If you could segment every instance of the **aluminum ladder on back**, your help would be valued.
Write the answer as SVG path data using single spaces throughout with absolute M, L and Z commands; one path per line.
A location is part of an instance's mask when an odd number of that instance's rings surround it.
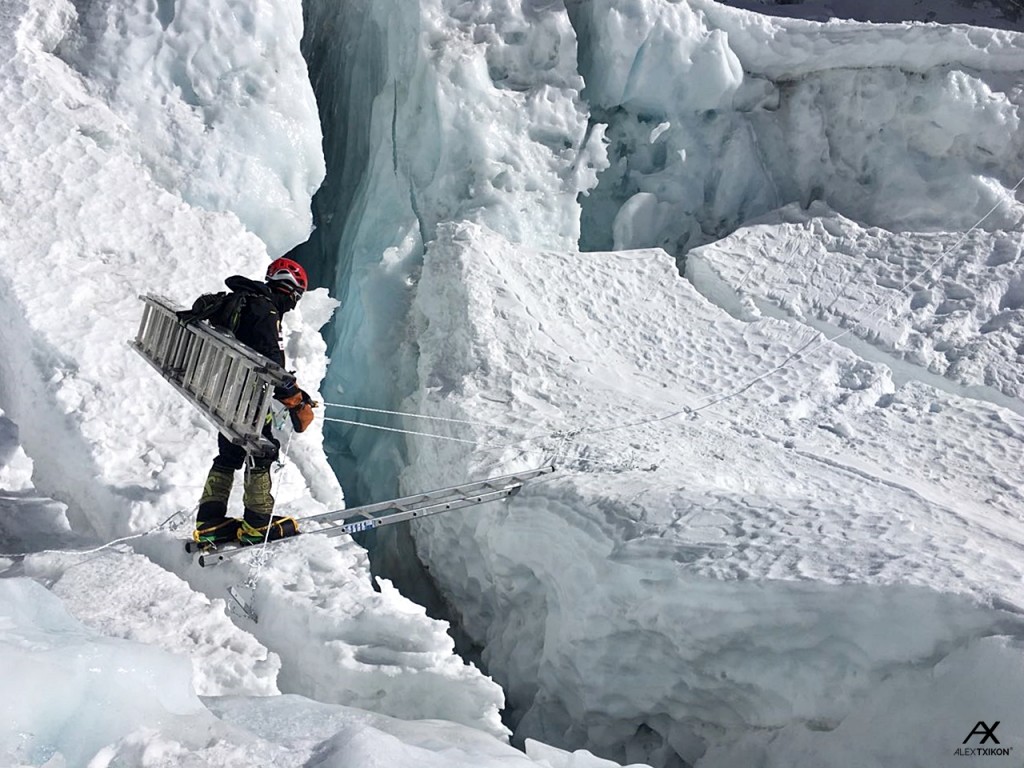
M 227 439 L 249 451 L 258 453 L 273 447 L 261 433 L 269 413 L 275 387 L 292 385 L 295 378 L 274 362 L 241 343 L 230 334 L 214 328 L 204 321 L 184 325 L 175 314 L 182 309 L 166 298 L 154 295 L 140 296 L 145 305 L 136 340 L 128 343 L 181 394 L 207 417 Z

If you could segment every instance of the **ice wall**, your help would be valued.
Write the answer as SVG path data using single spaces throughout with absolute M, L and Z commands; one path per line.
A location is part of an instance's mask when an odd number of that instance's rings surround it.
M 571 248 L 579 237 L 578 194 L 592 186 L 604 159 L 599 130 L 588 133 L 588 111 L 578 95 L 583 83 L 576 69 L 574 32 L 560 3 L 467 3 L 433 0 L 412 5 L 395 2 L 308 2 L 306 48 L 328 133 L 332 176 L 316 201 L 325 236 L 317 236 L 314 248 L 335 263 L 334 289 L 343 303 L 334 325 L 328 391 L 333 400 L 388 409 L 419 386 L 415 374 L 415 340 L 408 335 L 406 316 L 426 243 L 433 239 L 439 222 L 458 220 L 480 221 L 514 241 Z M 356 498 L 387 493 L 403 460 L 401 441 L 365 429 L 339 430 L 336 462 Z M 340 452 L 356 458 L 346 465 Z
M 4 213 L 0 220 L 0 349 L 0 401 L 7 416 L 20 427 L 20 444 L 34 461 L 33 482 L 42 495 L 65 502 L 71 527 L 105 540 L 157 524 L 177 510 L 190 509 L 209 462 L 214 433 L 187 402 L 160 388 L 159 378 L 124 343 L 136 334 L 141 310 L 137 295 L 153 292 L 184 304 L 203 292 L 221 289 L 224 277 L 237 273 L 261 276 L 270 255 L 305 238 L 310 228 L 309 196 L 323 176 L 319 124 L 299 44 L 298 3 L 273 4 L 255 15 L 248 3 L 164 4 L 107 0 L 77 3 L 13 0 L 0 16 L 0 132 L 4 137 L 4 171 L 0 176 Z M 317 329 L 309 323 L 303 341 L 289 346 L 302 365 L 325 354 Z M 321 455 L 320 474 L 336 499 L 341 495 Z M 318 318 L 322 324 L 330 313 L 313 296 L 308 306 Z M 313 389 L 320 373 L 314 366 L 305 377 Z M 146 416 L 152 401 L 160 402 L 155 420 Z M 302 326 L 300 309 L 289 319 Z
M 416 304 L 421 380 L 445 383 L 445 398 L 427 390 L 404 402 L 404 410 L 475 422 L 450 433 L 477 445 L 413 438 L 403 481 L 409 491 L 431 481 L 536 466 L 553 458 L 559 473 L 529 485 L 510 503 L 440 516 L 415 524 L 418 551 L 462 617 L 464 630 L 482 647 L 485 666 L 507 688 L 509 721 L 518 735 L 566 746 L 585 744 L 610 758 L 662 766 L 744 765 L 735 754 L 759 755 L 766 764 L 811 745 L 793 765 L 843 765 L 848 745 L 863 736 L 882 766 L 911 765 L 917 750 L 940 765 L 952 740 L 933 739 L 930 724 L 967 718 L 958 695 L 1014 710 L 1019 693 L 1012 684 L 994 691 L 973 682 L 977 668 L 1017 670 L 1022 592 L 1016 555 L 1024 533 L 1015 511 L 1024 501 L 1015 478 L 1021 423 L 1009 411 L 911 382 L 894 383 L 889 369 L 826 342 L 805 360 L 807 334 L 794 324 L 771 317 L 733 318 L 681 278 L 664 252 L 539 253 L 509 244 L 480 228 L 453 225 L 429 247 Z M 932 673 L 962 681 L 957 697 L 934 697 Z M 726 393 L 736 394 L 705 414 L 686 412 Z M 788 359 L 788 368 L 760 382 L 757 377 Z M 890 723 L 884 735 L 865 735 L 879 719 Z
M 597 120 L 608 122 L 611 166 L 584 205 L 584 247 L 590 249 L 660 246 L 676 255 L 727 234 L 748 219 L 793 201 L 807 207 L 815 199 L 864 224 L 899 230 L 967 229 L 999 202 L 1005 203 L 984 225 L 988 230 L 1012 227 L 1024 210 L 1008 190 L 1024 173 L 1024 145 L 1020 130 L 1022 46 L 1020 35 L 961 27 L 931 27 L 914 23 L 864 26 L 764 17 L 703 0 L 687 3 L 597 0 L 571 6 L 581 41 L 581 71 L 588 85 L 584 92 Z
M 261 237 L 275 257 L 303 239 L 312 226 L 308 200 L 323 180 L 325 169 L 320 144 L 316 108 L 303 59 L 297 53 L 302 30 L 300 3 L 266 3 L 257 10 L 246 0 L 223 0 L 210 4 L 162 2 L 143 9 L 136 0 L 90 0 L 55 3 L 49 17 L 52 52 L 79 75 L 87 91 L 105 102 L 117 119 L 112 127 L 99 127 L 87 134 L 101 145 L 123 145 L 138 155 L 141 164 L 162 187 L 190 204 L 212 211 L 230 211 L 250 230 Z
M 183 729 L 207 726 L 204 708 L 190 685 L 188 660 L 163 650 L 133 642 L 102 637 L 84 627 L 67 613 L 58 598 L 28 579 L 0 579 L 0 652 L 5 668 L 4 694 L 0 701 L 4 726 L 0 734 L 0 752 L 23 764 L 42 765 L 54 758 L 62 764 L 85 765 L 101 747 L 155 721 Z

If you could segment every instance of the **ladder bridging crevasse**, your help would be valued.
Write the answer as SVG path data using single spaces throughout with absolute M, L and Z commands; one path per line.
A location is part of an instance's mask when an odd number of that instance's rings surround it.
M 214 328 L 204 321 L 185 325 L 175 313 L 182 309 L 166 298 L 153 295 L 140 296 L 144 303 L 144 311 L 136 339 L 128 343 L 181 394 L 196 407 L 232 442 L 254 453 L 262 452 L 272 446 L 261 433 L 269 412 L 275 386 L 289 386 L 295 379 L 280 366 L 241 343 L 231 335 Z
M 270 408 L 275 386 L 292 386 L 295 378 L 275 363 L 204 321 L 184 325 L 175 314 L 182 309 L 164 297 L 143 295 L 144 311 L 136 339 L 129 344 L 181 394 L 204 414 L 228 439 L 250 451 L 261 451 L 270 445 L 261 433 Z M 304 529 L 311 524 L 322 526 L 309 532 L 328 536 L 349 535 L 376 528 L 514 496 L 519 492 L 526 481 L 554 471 L 554 465 L 539 468 L 347 509 L 335 510 L 301 519 Z M 212 565 L 246 552 L 250 547 L 207 552 L 198 559 L 201 566 Z
M 327 512 L 300 519 L 303 529 L 310 523 L 329 524 L 310 533 L 316 535 L 335 536 L 355 533 L 410 520 L 514 496 L 520 491 L 526 481 L 555 471 L 554 465 L 539 468 L 361 506 Z M 233 548 L 206 553 L 199 558 L 199 564 L 204 567 L 215 564 L 247 552 L 250 548 Z M 272 544 L 289 539 L 278 539 L 267 543 Z

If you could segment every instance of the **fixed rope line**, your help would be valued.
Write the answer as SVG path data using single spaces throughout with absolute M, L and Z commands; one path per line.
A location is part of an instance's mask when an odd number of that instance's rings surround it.
M 57 549 L 45 549 L 24 553 L 0 553 L 0 558 L 22 558 L 38 554 L 86 555 L 94 554 L 122 543 L 144 537 L 160 530 L 177 517 L 189 512 L 193 512 L 199 507 L 195 506 L 190 510 L 178 510 L 152 529 L 136 534 L 118 538 L 100 545 L 94 548 L 81 550 Z
M 323 417 L 324 421 L 340 423 L 358 427 L 363 427 L 401 434 L 442 440 L 470 445 L 486 450 L 502 451 L 511 450 L 523 451 L 519 446 L 524 443 L 556 438 L 561 439 L 554 456 L 560 456 L 566 443 L 581 434 L 584 430 L 563 430 L 537 435 L 528 436 L 505 444 L 497 444 L 414 430 L 409 430 L 331 417 Z M 463 420 L 453 419 L 449 421 L 468 423 L 482 424 L 482 422 L 467 422 Z M 599 463 L 594 459 L 591 463 Z
M 637 427 L 668 420 L 681 415 L 693 415 L 739 395 L 746 391 L 756 384 L 774 375 L 805 355 L 811 355 L 824 345 L 834 342 L 851 333 L 862 324 L 862 319 L 835 336 L 822 338 L 815 346 L 811 346 L 820 336 L 816 332 L 808 341 L 787 356 L 782 362 L 752 378 L 742 385 L 731 391 L 705 397 L 708 402 L 696 407 L 689 407 L 656 417 L 602 428 L 586 429 L 579 430 L 576 434 L 599 434 L 627 428 Z M 945 249 L 930 263 L 924 268 L 905 280 L 897 292 L 886 301 L 877 306 L 864 320 L 869 320 L 903 295 L 912 284 L 960 247 L 971 233 L 975 230 L 1000 207 L 1004 201 L 1000 200 L 973 225 L 961 235 L 953 245 Z M 1024 184 L 1024 175 L 1009 191 L 1012 195 Z M 832 305 L 840 298 L 845 289 L 849 284 L 849 280 L 833 300 Z M 869 302 L 862 302 L 858 307 L 865 307 Z
M 792 361 L 800 358 L 805 350 L 817 339 L 816 333 L 799 348 L 787 356 L 781 363 L 751 379 L 743 385 L 732 391 L 715 397 L 708 402 L 700 406 L 686 409 L 685 414 L 696 414 L 713 406 L 745 392 L 759 382 L 770 377 L 787 367 Z M 814 347 L 812 352 L 818 347 Z
M 380 430 L 390 432 L 410 435 L 431 438 L 478 446 L 494 448 L 504 448 L 507 446 L 501 446 L 469 439 L 461 438 L 414 430 L 409 430 L 362 422 L 325 416 L 323 420 L 327 422 L 332 422 Z
M 324 402 L 323 405 L 329 407 L 334 407 L 379 414 L 400 416 L 444 422 L 486 427 L 493 429 L 509 431 L 509 427 L 494 424 L 486 422 L 452 418 L 413 413 L 411 412 L 397 411 L 344 404 Z
M 950 254 L 954 252 L 964 243 L 968 236 L 999 208 L 1004 200 L 1000 200 L 969 229 L 963 233 L 952 246 L 944 250 L 924 268 L 905 280 L 896 293 L 887 300 L 877 305 L 874 310 L 870 312 L 864 320 L 854 321 L 853 325 L 832 337 L 828 337 L 819 344 L 819 346 L 828 342 L 833 342 L 851 333 L 866 321 L 872 319 L 881 311 L 892 305 L 916 281 L 929 272 Z M 1010 194 L 1016 192 L 1024 183 L 1024 175 L 1010 190 Z M 815 351 L 817 347 L 810 351 Z

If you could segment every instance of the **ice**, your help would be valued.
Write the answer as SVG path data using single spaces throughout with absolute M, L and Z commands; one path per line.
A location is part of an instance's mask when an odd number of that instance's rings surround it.
M 84 624 L 105 637 L 121 638 L 190 657 L 192 665 L 192 686 L 196 693 L 206 696 L 239 695 L 267 696 L 278 693 L 277 680 L 281 663 L 276 654 L 270 653 L 249 634 L 231 623 L 223 600 L 210 601 L 205 595 L 192 591 L 186 582 L 142 556 L 128 553 L 110 553 L 99 557 L 70 559 L 55 555 L 29 558 L 25 574 L 48 584 L 67 610 Z
M 557 3 L 465 3 L 446 0 L 415 5 L 364 2 L 309 4 L 310 47 L 318 51 L 315 77 L 323 104 L 342 104 L 353 118 L 330 151 L 341 156 L 342 177 L 318 199 L 331 228 L 348 222 L 326 257 L 336 270 L 335 294 L 343 303 L 330 339 L 333 362 L 324 388 L 334 401 L 351 400 L 367 407 L 388 407 L 414 387 L 415 365 L 401 331 L 426 242 L 434 239 L 438 225 L 453 218 L 480 221 L 516 242 L 574 244 L 579 236 L 578 194 L 590 188 L 604 163 L 603 130 L 588 131 L 588 111 L 578 95 L 584 84 L 575 66 L 576 39 L 564 8 Z M 357 468 L 344 463 L 341 473 L 355 495 L 394 490 L 395 458 L 401 449 L 391 438 L 363 430 L 346 431 L 344 438 L 363 459 Z M 360 51 L 357 60 L 326 53 L 346 46 Z
M 590 251 L 659 245 L 675 255 L 729 233 L 743 222 L 784 205 L 822 200 L 841 213 L 865 224 L 895 229 L 964 230 L 999 203 L 1003 203 L 982 226 L 990 230 L 1015 227 L 1024 211 L 1007 190 L 1024 174 L 1020 124 L 1021 35 L 925 25 L 866 25 L 837 21 L 826 24 L 760 16 L 711 2 L 677 3 L 635 0 L 626 3 L 602 1 L 577 4 L 575 25 L 581 30 L 581 66 L 596 119 L 608 122 L 610 166 L 584 205 L 584 246 Z M 667 121 L 671 127 L 652 136 L 652 128 Z M 634 227 L 626 223 L 636 212 L 643 216 Z M 654 197 L 637 207 L 636 194 Z M 661 214 L 653 222 L 649 213 L 656 203 Z
M 404 409 L 507 425 L 507 434 L 466 427 L 458 433 L 479 447 L 417 439 L 403 481 L 409 489 L 431 481 L 553 462 L 562 470 L 548 481 L 528 487 L 505 507 L 433 518 L 415 527 L 416 545 L 495 677 L 506 686 L 515 734 L 569 747 L 585 745 L 619 762 L 696 763 L 712 743 L 731 741 L 730 733 L 777 729 L 794 720 L 828 727 L 868 716 L 873 694 L 897 669 L 918 687 L 939 658 L 957 667 L 955 649 L 990 635 L 1020 634 L 1021 487 L 1013 479 L 1021 424 L 1012 411 L 910 382 L 896 386 L 888 370 L 824 340 L 808 360 L 793 355 L 818 335 L 774 317 L 735 320 L 676 275 L 663 251 L 602 254 L 535 253 L 476 226 L 447 229 L 428 252 L 416 304 L 421 378 L 431 394 L 405 402 Z M 908 707 L 909 717 L 945 718 L 945 704 L 924 693 Z M 913 746 L 895 737 L 878 746 L 905 763 Z M 911 730 L 915 723 L 893 708 L 887 717 Z
M 967 739 L 978 723 L 978 712 L 996 710 L 1016 713 L 1022 705 L 1019 680 L 1023 672 L 1020 642 L 1003 638 L 982 638 L 954 652 L 937 664 L 930 675 L 898 675 L 879 685 L 864 710 L 833 728 L 786 727 L 774 736 L 771 747 L 772 759 L 793 764 L 812 764 L 828 768 L 843 766 L 880 766 L 907 763 L 908 758 L 921 764 L 952 765 L 970 756 L 957 757 L 955 751 L 966 743 L 976 748 L 980 745 L 978 737 Z M 766 758 L 769 750 L 763 740 L 754 737 L 727 748 L 710 752 L 701 762 L 702 766 L 731 766 L 756 764 Z M 1002 752 L 982 758 L 1009 764 L 1007 758 L 1021 752 L 1020 735 L 1004 728 L 995 734 Z M 917 739 L 912 756 L 902 754 L 892 746 L 904 740 L 911 729 Z M 942 708 L 943 718 L 929 716 L 938 706 Z M 893 713 L 901 713 L 902 719 L 892 718 Z M 986 746 L 992 748 L 998 746 L 990 740 Z
M 1021 384 L 1021 32 L 924 23 L 867 24 L 765 16 L 705 0 L 265 2 L 153 3 L 146 0 L 8 1 L 0 15 L 0 129 L 4 137 L 0 230 L 0 653 L 6 669 L 0 763 L 58 766 L 540 765 L 546 768 L 962 764 L 954 753 L 978 722 L 995 723 L 1005 746 L 1020 751 L 1022 588 Z M 269 259 L 308 239 L 300 252 L 316 284 L 282 328 L 289 361 L 322 408 L 310 432 L 287 436 L 274 488 L 280 511 L 297 517 L 553 462 L 558 468 L 508 502 L 450 512 L 372 539 L 374 564 L 355 541 L 307 536 L 202 569 L 182 549 L 214 446 L 214 430 L 125 345 L 139 322 L 138 293 L 157 292 L 185 304 L 236 272 L 259 278 Z M 814 2 L 774 10 L 962 21 L 996 18 L 983 6 Z M 380 424 L 417 435 L 332 424 L 340 405 L 388 409 Z M 396 588 L 430 596 L 431 617 Z
M 33 551 L 48 546 L 66 546 L 75 540 L 66 515 L 66 506 L 53 499 L 40 495 L 32 483 L 33 463 L 20 444 L 20 431 L 17 424 L 0 412 L 0 570 L 6 564 L 13 564 L 7 557 Z
M 139 156 L 140 166 L 156 183 L 195 207 L 235 214 L 246 228 L 260 236 L 275 256 L 301 240 L 312 224 L 307 201 L 323 180 L 324 168 L 315 105 L 298 47 L 303 28 L 298 3 L 270 3 L 257 12 L 249 3 L 229 0 L 200 5 L 161 2 L 152 8 L 132 0 L 80 4 L 57 2 L 48 10 L 46 51 L 55 55 L 54 65 L 65 64 L 89 94 L 98 98 L 110 112 L 109 124 L 88 126 L 87 137 L 101 146 L 114 145 Z
M 121 643 L 163 660 L 155 645 L 189 656 L 177 658 L 174 685 L 208 694 L 234 693 L 266 698 L 287 687 L 414 717 L 447 717 L 467 721 L 500 745 L 506 732 L 498 717 L 503 695 L 492 681 L 454 655 L 445 627 L 393 591 L 374 592 L 365 553 L 349 541 L 343 556 L 324 542 L 266 569 L 254 595 L 263 618 L 259 633 L 231 610 L 225 587 L 245 585 L 249 565 L 203 574 L 182 548 L 216 443 L 214 430 L 127 347 L 141 316 L 137 294 L 155 291 L 183 304 L 237 272 L 259 278 L 270 256 L 308 235 L 308 202 L 322 159 L 310 88 L 298 50 L 297 3 L 274 4 L 255 17 L 248 5 L 226 3 L 202 8 L 110 2 L 71 4 L 17 1 L 0 14 L 0 116 L 5 136 L 5 172 L 0 179 L 5 212 L 1 225 L 0 401 L 3 408 L 3 573 L 33 575 L 103 635 L 84 633 L 83 649 Z M 138 718 L 115 728 L 119 711 L 97 706 L 96 718 L 113 725 L 95 732 L 87 744 L 59 742 L 59 734 L 40 733 L 39 752 L 61 751 L 68 764 L 111 764 L 284 765 L 281 749 L 224 733 L 220 727 L 177 728 L 140 705 Z M 279 510 L 301 516 L 342 508 L 345 499 L 322 450 L 322 420 L 298 439 L 286 440 L 285 461 L 273 474 Z M 327 345 L 318 333 L 338 306 L 323 287 L 308 292 L 283 327 L 287 354 L 302 384 L 315 398 L 327 364 Z M 26 674 L 25 685 L 53 686 L 40 672 Z M 140 34 L 117 38 L 122 23 Z M 72 717 L 87 728 L 90 720 L 78 709 Z M 192 104 L 186 86 L 200 90 Z
M 600 768 L 607 763 L 547 747 L 543 760 L 533 760 L 482 731 L 441 721 L 401 721 L 362 710 L 321 703 L 293 695 L 261 696 L 195 696 L 187 657 L 154 647 L 175 642 L 170 636 L 156 643 L 114 638 L 88 628 L 66 612 L 59 597 L 30 579 L 0 579 L 0 656 L 6 671 L 0 709 L 5 727 L 0 732 L 0 753 L 5 765 L 85 766 L 107 768 L 119 765 L 144 765 L 153 768 L 204 766 L 284 768 L 312 764 L 327 766 L 359 765 L 520 766 Z M 151 612 L 153 624 L 126 616 L 108 617 L 146 631 L 174 629 Z M 212 655 L 204 659 L 219 668 L 226 659 Z M 64 600 L 80 605 L 76 597 L 64 590 Z M 86 589 L 87 579 L 73 588 Z
M 0 735 L 0 749 L 6 760 L 36 765 L 44 764 L 58 753 L 68 765 L 85 765 L 99 748 L 150 721 L 183 719 L 201 712 L 204 708 L 189 686 L 189 669 L 185 659 L 141 644 L 105 638 L 87 630 L 64 611 L 59 599 L 28 579 L 0 580 L 0 638 L 4 670 L 4 694 L 0 701 L 4 725 Z

